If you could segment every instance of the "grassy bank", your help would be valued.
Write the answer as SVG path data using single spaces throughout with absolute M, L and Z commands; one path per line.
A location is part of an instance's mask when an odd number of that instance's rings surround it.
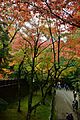
M 26 97 L 22 99 L 21 102 L 21 112 L 19 113 L 17 112 L 18 102 L 16 102 L 12 104 L 9 105 L 6 111 L 0 113 L 0 120 L 26 120 L 27 108 L 27 104 L 28 100 L 27 102 L 28 98 Z M 49 120 L 50 110 L 50 106 L 51 98 L 49 95 L 46 99 L 46 105 L 42 105 L 37 108 L 36 113 L 34 113 L 34 110 L 32 114 L 31 120 Z M 33 102 L 34 105 L 37 101 L 41 100 L 40 99 L 40 94 L 39 93 L 36 95 L 34 95 Z

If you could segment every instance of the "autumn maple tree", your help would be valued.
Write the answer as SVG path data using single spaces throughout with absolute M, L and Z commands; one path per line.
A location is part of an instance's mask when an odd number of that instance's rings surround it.
M 75 57 L 80 58 L 80 52 L 79 48 L 80 48 L 78 43 L 80 43 L 79 38 L 78 36 L 77 40 L 77 44 L 75 44 L 76 42 L 75 37 L 74 41 L 71 37 L 71 34 L 73 34 L 75 30 L 78 34 L 80 27 L 80 1 L 78 0 L 77 1 L 73 0 L 14 0 L 6 0 L 4 1 L 0 1 L 0 34 L 1 32 L 0 41 L 1 39 L 0 46 L 0 54 L 1 52 L 0 59 L 0 65 L 2 65 L 3 61 L 6 63 L 5 60 L 8 56 L 8 51 L 13 57 L 13 59 L 11 59 L 11 63 L 9 62 L 7 66 L 14 62 L 15 60 L 15 67 L 17 63 L 18 77 L 19 80 L 22 76 L 22 72 L 25 71 L 24 73 L 30 73 L 29 86 L 28 108 L 27 116 L 26 120 L 30 120 L 32 110 L 36 108 L 37 106 L 41 104 L 42 100 L 44 99 L 50 88 L 53 88 L 54 83 L 56 83 L 59 79 L 62 72 L 68 68 L 74 56 Z M 33 83 L 36 72 L 37 74 L 39 69 L 42 72 L 47 73 L 46 76 L 47 76 L 45 81 L 46 81 L 41 87 L 43 88 L 48 84 L 46 91 L 44 95 L 42 95 L 42 99 L 36 105 L 32 106 L 33 92 Z M 19 110 L 20 108 L 20 98 L 19 100 Z M 8 49 L 9 45 L 12 49 Z M 5 66 L 1 66 L 1 68 L 4 67 Z M 76 47 L 78 48 L 76 51 Z M 4 56 L 6 55 L 7 57 Z M 46 56 L 45 58 L 43 57 Z

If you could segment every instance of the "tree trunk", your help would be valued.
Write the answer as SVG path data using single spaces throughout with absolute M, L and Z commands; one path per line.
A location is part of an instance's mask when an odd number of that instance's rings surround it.
M 28 110 L 26 120 L 30 120 L 32 109 L 32 101 L 33 93 L 31 85 L 32 87 L 32 82 L 29 87 L 29 91 L 28 100 Z
M 20 103 L 21 103 L 21 84 L 20 84 L 20 78 L 21 78 L 21 66 L 23 65 L 23 62 L 24 62 L 24 57 L 19 66 L 19 68 L 18 68 L 18 112 L 21 112 L 21 110 L 20 110 Z M 25 57 L 25 56 L 24 56 Z
M 18 112 L 21 112 L 20 108 L 21 98 L 21 90 L 20 79 L 20 75 L 21 71 L 20 70 L 20 65 L 19 67 L 19 71 L 18 75 L 19 73 L 18 80 Z
M 20 84 L 20 80 L 18 80 L 18 112 L 21 112 L 20 108 L 21 98 L 21 89 Z
M 28 102 L 28 110 L 26 120 L 30 120 L 32 109 L 32 103 L 33 91 L 33 85 L 34 73 L 34 66 L 35 58 L 33 58 L 32 61 L 33 64 L 32 65 L 31 78 L 29 81 L 29 89 Z
M 48 120 L 54 120 L 54 92 L 52 90 L 52 97 L 51 104 L 51 108 L 50 119 Z

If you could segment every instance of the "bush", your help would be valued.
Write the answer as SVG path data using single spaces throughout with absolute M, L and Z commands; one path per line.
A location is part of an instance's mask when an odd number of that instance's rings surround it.
M 0 99 L 0 112 L 6 110 L 6 109 L 8 105 L 8 103 L 4 100 L 1 98 Z

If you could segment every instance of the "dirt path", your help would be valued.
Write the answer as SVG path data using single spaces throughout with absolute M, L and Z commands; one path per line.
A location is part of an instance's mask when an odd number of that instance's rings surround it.
M 61 90 L 57 90 L 56 93 L 56 100 L 55 98 L 56 105 L 55 109 L 56 109 L 57 116 L 57 120 L 65 120 L 66 115 L 67 111 L 68 113 L 72 113 L 74 117 L 74 120 L 77 120 L 77 115 L 73 112 L 72 108 L 73 94 L 71 91 Z

